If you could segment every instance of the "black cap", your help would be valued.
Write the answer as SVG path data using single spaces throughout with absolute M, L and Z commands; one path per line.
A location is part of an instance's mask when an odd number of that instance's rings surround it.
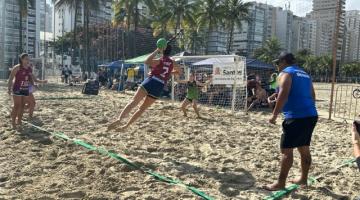
M 286 61 L 286 63 L 290 64 L 294 64 L 296 61 L 295 56 L 291 53 L 284 52 L 280 53 L 280 54 L 277 59 L 272 62 L 275 63 L 277 65 L 282 61 Z

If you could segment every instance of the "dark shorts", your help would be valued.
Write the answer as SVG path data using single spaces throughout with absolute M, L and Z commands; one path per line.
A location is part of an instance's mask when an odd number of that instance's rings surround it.
M 356 160 L 357 165 L 360 171 L 360 158 L 359 156 Z
M 282 149 L 285 148 L 293 148 L 305 146 L 310 146 L 312 135 L 313 132 L 318 120 L 318 119 L 317 115 L 316 117 L 312 117 L 296 119 L 285 119 L 282 125 L 283 127 L 283 133 L 281 137 L 281 143 L 280 145 Z
M 13 95 L 18 96 L 29 96 L 30 94 L 29 90 L 19 90 L 17 91 L 13 91 Z
M 164 88 L 164 83 L 160 82 L 160 81 L 155 79 L 151 77 L 150 77 L 146 79 L 142 82 L 142 83 L 140 87 L 146 91 L 148 96 L 149 96 L 156 99 L 160 98 L 162 94 L 162 92 Z
M 199 99 L 186 97 L 186 100 L 192 103 L 194 100 L 197 101 Z

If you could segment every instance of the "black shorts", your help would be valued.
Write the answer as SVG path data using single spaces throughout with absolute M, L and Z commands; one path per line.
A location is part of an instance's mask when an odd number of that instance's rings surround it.
M 153 98 L 156 99 L 160 98 L 162 94 L 164 87 L 164 83 L 161 82 L 156 79 L 158 78 L 154 78 L 150 77 L 146 79 L 145 79 L 141 85 L 140 87 L 146 91 L 148 96 Z
M 191 103 L 195 100 L 195 101 L 199 100 L 197 98 L 193 98 L 185 97 L 187 98 L 185 99 Z
M 29 96 L 30 94 L 29 90 L 16 90 L 18 91 L 13 91 L 13 95 L 16 96 Z
M 360 158 L 359 156 L 356 160 L 357 165 L 360 171 Z
M 281 143 L 280 145 L 282 149 L 285 148 L 293 148 L 305 146 L 310 146 L 312 135 L 313 132 L 318 120 L 318 119 L 317 115 L 316 117 L 312 117 L 295 119 L 285 119 L 282 125 L 283 127 L 283 133 L 281 137 Z

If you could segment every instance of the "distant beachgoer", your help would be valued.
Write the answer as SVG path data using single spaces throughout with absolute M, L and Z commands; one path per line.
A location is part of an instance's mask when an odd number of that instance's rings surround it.
M 69 80 L 69 74 L 70 76 L 69 71 L 69 70 L 67 66 L 66 65 L 63 69 L 64 79 L 65 83 L 67 84 Z
M 274 93 L 278 86 L 278 82 L 277 80 L 278 74 L 276 73 L 272 73 L 274 74 L 271 74 L 269 82 L 270 95 Z
M 276 105 L 269 123 L 275 124 L 278 116 L 281 111 L 283 111 L 285 118 L 283 125 L 283 133 L 281 139 L 281 149 L 282 157 L 280 174 L 278 180 L 273 184 L 265 186 L 264 189 L 272 191 L 284 189 L 286 184 L 288 173 L 293 163 L 293 149 L 297 148 L 301 157 L 301 177 L 291 182 L 300 185 L 307 185 L 308 174 L 311 164 L 310 144 L 313 132 L 318 120 L 318 115 L 315 104 L 315 94 L 311 78 L 304 70 L 295 64 L 295 59 L 292 53 L 282 53 L 276 63 L 280 71 L 279 80 L 279 92 Z
M 34 84 L 32 78 L 33 76 L 31 67 L 29 65 L 30 62 L 28 54 L 21 54 L 19 57 L 19 64 L 13 67 L 8 81 L 8 94 L 13 96 L 13 100 L 14 104 L 11 112 L 12 126 L 14 129 L 22 124 L 22 117 L 23 117 L 25 97 L 28 97 L 29 95 L 30 84 Z
M 248 109 L 247 108 L 247 112 L 256 105 L 262 105 L 264 102 L 266 105 L 267 99 L 267 94 L 266 90 L 262 88 L 259 82 L 257 82 L 256 85 L 255 92 L 255 96 L 254 94 L 255 98 L 252 101 Z
M 358 122 L 358 121 L 353 123 L 352 140 L 354 147 L 353 145 L 354 151 L 354 157 L 355 155 L 357 165 L 360 171 L 360 122 Z
M 254 96 L 255 92 L 254 90 L 256 89 L 256 83 L 257 83 L 256 79 L 256 75 L 255 74 L 251 74 L 247 76 L 247 85 L 248 95 L 249 97 Z
M 146 59 L 145 63 L 152 68 L 150 75 L 147 79 L 145 79 L 138 89 L 133 98 L 125 107 L 120 114 L 117 120 L 112 123 L 108 126 L 108 130 L 115 129 L 130 112 L 134 108 L 143 100 L 144 100 L 142 104 L 137 111 L 133 114 L 128 122 L 124 126 L 120 127 L 121 130 L 127 128 L 133 123 L 160 97 L 164 87 L 171 76 L 172 73 L 178 72 L 178 68 L 175 63 L 170 57 L 172 47 L 168 44 L 165 49 L 157 49 Z M 154 58 L 156 55 L 162 51 L 162 56 L 159 60 Z
M 187 117 L 187 106 L 191 104 L 192 104 L 194 110 L 198 118 L 201 118 L 201 116 L 199 112 L 197 104 L 199 97 L 199 92 L 200 94 L 199 87 L 203 87 L 207 85 L 212 81 L 210 80 L 209 80 L 204 84 L 196 80 L 195 74 L 191 74 L 189 77 L 189 80 L 177 80 L 176 82 L 180 83 L 187 84 L 187 94 L 181 105 L 181 110 L 182 110 L 185 117 Z

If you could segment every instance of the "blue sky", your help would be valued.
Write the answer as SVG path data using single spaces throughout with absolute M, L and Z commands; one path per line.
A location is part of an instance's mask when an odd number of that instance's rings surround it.
M 296 15 L 301 16 L 305 16 L 306 14 L 312 10 L 312 0 L 254 0 L 257 2 L 267 3 L 276 6 L 285 7 L 286 2 L 290 2 L 290 10 L 292 10 Z M 360 0 L 346 0 L 346 10 L 360 10 Z M 255 1 L 253 0 L 244 0 L 247 1 Z

